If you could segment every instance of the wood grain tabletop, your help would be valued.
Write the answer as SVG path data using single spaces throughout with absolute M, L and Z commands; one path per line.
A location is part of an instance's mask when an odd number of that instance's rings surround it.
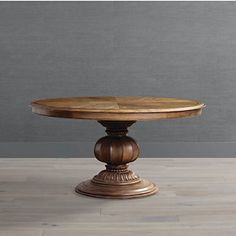
M 204 105 L 201 101 L 183 99 L 154 97 L 126 96 L 107 96 L 103 97 L 74 97 L 60 98 L 44 99 L 31 102 L 33 112 L 42 115 L 58 117 L 81 119 L 106 120 L 150 120 L 174 118 L 195 116 L 200 114 Z

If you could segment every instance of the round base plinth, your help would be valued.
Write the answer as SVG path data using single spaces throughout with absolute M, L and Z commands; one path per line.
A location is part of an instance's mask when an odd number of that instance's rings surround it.
M 143 179 L 142 178 L 139 182 L 131 184 L 125 185 L 114 185 L 104 184 L 94 183 L 93 181 L 89 180 L 83 182 L 78 185 L 75 189 L 76 192 L 85 195 L 93 197 L 102 198 L 124 199 L 131 198 L 136 198 L 149 196 L 154 194 L 158 192 L 158 187 L 154 184 L 147 180 Z

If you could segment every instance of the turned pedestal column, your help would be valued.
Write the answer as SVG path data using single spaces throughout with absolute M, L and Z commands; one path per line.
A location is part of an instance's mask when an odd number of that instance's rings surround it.
M 157 186 L 147 180 L 142 179 L 136 174 L 132 170 L 128 169 L 128 163 L 135 161 L 138 157 L 140 152 L 139 150 L 139 146 L 133 138 L 127 136 L 128 130 L 127 128 L 132 125 L 136 121 L 99 121 L 106 129 L 107 136 L 100 138 L 95 145 L 94 152 L 96 158 L 100 161 L 106 163 L 106 169 L 94 176 L 92 180 L 88 180 L 79 184 L 76 188 L 76 192 L 91 196 L 98 197 L 121 198 L 131 198 L 151 195 L 157 192 L 158 190 Z

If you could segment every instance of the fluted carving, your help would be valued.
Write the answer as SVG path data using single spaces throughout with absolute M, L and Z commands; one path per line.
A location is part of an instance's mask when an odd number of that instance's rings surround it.
M 135 140 L 132 138 L 128 136 L 117 136 L 111 135 L 113 136 L 105 136 L 99 139 L 95 145 L 94 152 L 95 156 L 99 161 L 104 162 L 110 165 L 120 165 L 128 163 L 133 161 L 137 159 L 139 154 L 139 147 Z
M 124 168 L 120 168 L 112 169 L 108 166 L 107 165 L 107 169 L 102 171 L 91 180 L 95 183 L 99 183 L 115 185 L 122 185 L 136 183 L 140 181 L 140 179 L 138 175 L 137 175 L 132 171 L 127 169 L 128 165 L 124 165 Z

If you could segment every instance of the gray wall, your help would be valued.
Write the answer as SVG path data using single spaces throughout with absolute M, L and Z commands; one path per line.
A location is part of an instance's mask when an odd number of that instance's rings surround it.
M 188 119 L 142 122 L 136 124 L 130 129 L 130 134 L 143 143 L 144 152 L 151 142 L 154 146 L 158 143 L 191 142 L 195 143 L 208 142 L 236 142 L 236 105 L 236 2 L 230 2 L 0 2 L 0 130 L 1 134 L 0 141 L 2 145 L 9 144 L 8 149 L 18 142 L 84 142 L 86 148 L 81 152 L 86 156 L 87 144 L 91 143 L 104 134 L 104 129 L 94 121 L 87 121 L 47 118 L 31 114 L 29 105 L 31 100 L 49 97 L 107 95 L 143 95 L 199 99 L 205 102 L 208 107 L 205 113 L 200 117 Z M 6 150 L 1 146 L 2 153 Z M 159 152 L 155 150 L 157 157 Z

